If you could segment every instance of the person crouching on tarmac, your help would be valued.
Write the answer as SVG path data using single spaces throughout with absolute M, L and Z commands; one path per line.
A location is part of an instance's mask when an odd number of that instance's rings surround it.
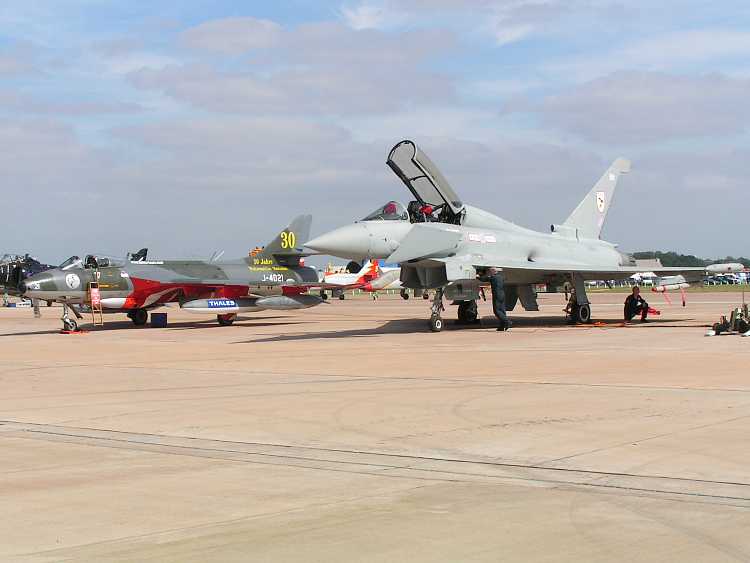
M 641 314 L 641 322 L 647 322 L 647 318 L 649 310 L 649 305 L 640 294 L 640 289 L 638 286 L 634 286 L 631 293 L 627 298 L 624 305 L 624 317 L 626 322 L 631 321 L 636 315 Z
M 492 293 L 492 299 L 493 311 L 499 322 L 498 331 L 507 331 L 511 328 L 512 323 L 507 314 L 505 304 L 504 278 L 502 273 L 493 268 L 489 268 L 487 272 Z

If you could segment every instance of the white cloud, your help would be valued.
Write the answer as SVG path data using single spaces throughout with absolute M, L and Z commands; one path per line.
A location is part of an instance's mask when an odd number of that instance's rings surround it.
M 423 63 L 453 41 L 450 35 L 438 32 L 414 31 L 392 34 L 372 30 L 354 31 L 337 24 L 302 25 L 282 34 L 271 61 L 266 64 L 255 64 L 231 71 L 220 71 L 211 63 L 171 65 L 161 70 L 141 70 L 131 75 L 132 82 L 139 88 L 159 91 L 195 106 L 220 112 L 346 115 L 354 113 L 381 113 L 415 104 L 427 104 L 454 99 L 454 84 L 445 76 L 422 69 Z
M 750 96 L 750 81 L 733 79 L 720 75 L 687 76 L 648 72 L 619 72 L 580 85 L 556 95 L 549 96 L 538 104 L 518 102 L 509 106 L 508 111 L 525 111 L 538 112 L 544 122 L 598 143 L 611 144 L 650 142 L 696 137 L 737 135 L 747 130 L 750 125 L 750 105 L 746 102 Z
M 274 46 L 279 40 L 282 30 L 278 24 L 269 20 L 246 17 L 235 17 L 209 21 L 184 31 L 181 36 L 182 42 L 188 47 L 226 55 L 240 55 L 254 49 L 268 48 Z
M 587 80 L 619 70 L 677 71 L 689 73 L 710 63 L 714 69 L 739 67 L 750 71 L 750 67 L 746 62 L 750 54 L 750 33 L 728 29 L 711 28 L 663 33 L 634 41 L 623 46 L 612 49 L 605 48 L 599 53 L 548 63 L 543 67 L 547 73 L 567 81 L 571 79 L 578 81 Z
M 576 14 L 596 19 L 606 14 L 608 8 L 618 4 L 613 0 L 367 0 L 356 5 L 344 4 L 339 10 L 344 22 L 353 29 L 382 29 L 433 22 L 446 27 L 462 27 L 490 38 L 499 46 L 515 43 L 536 35 L 554 35 L 569 27 L 569 17 Z
M 346 24 L 354 30 L 371 29 L 378 29 L 386 26 L 388 22 L 388 13 L 385 7 L 364 3 L 353 7 L 346 6 L 342 6 L 340 10 L 341 15 Z
M 49 115 L 84 116 L 114 114 L 131 114 L 143 111 L 142 107 L 137 104 L 114 101 L 85 101 L 63 102 L 55 100 L 49 101 L 40 99 L 25 92 L 10 90 L 0 90 L 0 110 L 26 114 Z

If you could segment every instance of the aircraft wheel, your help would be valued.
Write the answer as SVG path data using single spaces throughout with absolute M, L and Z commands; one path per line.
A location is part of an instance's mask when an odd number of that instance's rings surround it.
M 579 305 L 576 310 L 577 323 L 585 324 L 590 324 L 592 321 L 591 308 L 589 304 Z
M 344 295 L 343 293 L 338 296 L 339 301 L 340 300 L 345 300 L 345 294 Z
M 236 314 L 223 314 L 217 315 L 217 321 L 220 326 L 231 326 L 236 318 Z
M 430 330 L 433 332 L 440 332 L 443 327 L 443 321 L 441 317 L 437 315 L 432 315 L 430 319 Z
M 400 293 L 400 297 L 401 295 L 402 299 L 407 300 L 409 299 L 409 294 L 407 290 L 401 290 Z
M 463 301 L 459 303 L 458 310 L 458 321 L 462 324 L 476 324 L 478 317 L 478 309 L 475 301 Z
M 74 332 L 78 330 L 78 326 L 76 321 L 72 319 L 63 319 L 63 326 L 65 331 Z
M 136 309 L 131 312 L 128 315 L 136 326 L 144 326 L 148 321 L 148 314 L 147 310 L 143 309 Z
M 328 296 L 326 292 L 325 291 L 321 291 L 320 294 L 321 299 L 324 301 L 326 301 L 328 298 Z
M 428 292 L 424 292 L 422 295 L 423 300 L 428 300 L 429 298 L 429 294 Z

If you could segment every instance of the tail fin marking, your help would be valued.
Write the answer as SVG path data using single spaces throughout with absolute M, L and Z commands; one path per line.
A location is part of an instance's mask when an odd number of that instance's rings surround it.
M 615 192 L 619 176 L 630 171 L 631 164 L 629 160 L 618 157 L 601 177 L 591 190 L 566 220 L 563 225 L 577 229 L 580 238 L 600 238 L 601 232 Z

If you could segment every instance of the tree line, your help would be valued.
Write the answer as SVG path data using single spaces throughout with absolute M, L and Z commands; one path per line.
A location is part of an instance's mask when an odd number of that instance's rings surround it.
M 688 255 L 682 254 L 672 251 L 662 252 L 664 251 L 642 251 L 633 253 L 634 258 L 641 260 L 644 259 L 659 259 L 664 267 L 669 267 L 673 266 L 690 267 L 699 267 L 719 263 L 741 263 L 746 266 L 750 265 L 750 258 L 728 256 L 723 258 L 709 259 L 700 258 L 693 255 Z

